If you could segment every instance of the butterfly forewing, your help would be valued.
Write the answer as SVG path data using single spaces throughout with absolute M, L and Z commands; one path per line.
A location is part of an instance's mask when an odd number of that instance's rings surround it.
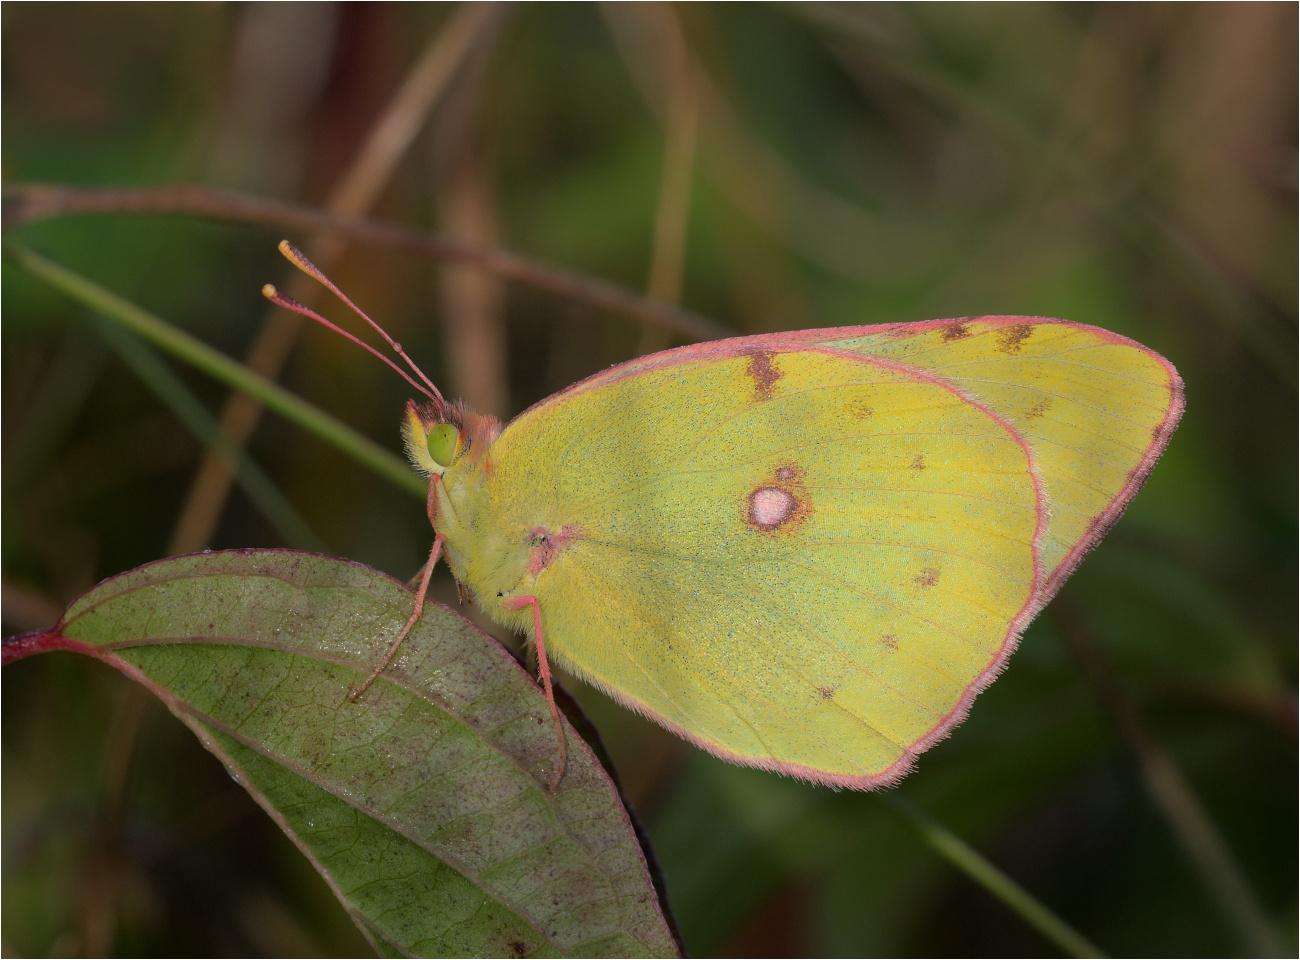
M 754 337 L 708 353 L 688 349 L 591 381 L 561 395 L 565 416 L 548 415 L 549 401 L 513 422 L 494 447 L 489 497 L 504 526 L 561 534 L 534 584 L 550 654 L 568 668 L 722 756 L 833 783 L 861 786 L 900 775 L 916 750 L 952 722 L 1009 651 L 1041 584 L 1036 545 L 1046 518 L 1029 446 L 1004 418 L 931 373 L 845 351 Z

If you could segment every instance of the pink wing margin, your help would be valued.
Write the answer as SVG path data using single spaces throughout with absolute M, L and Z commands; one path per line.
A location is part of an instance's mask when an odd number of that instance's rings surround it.
M 829 352 L 890 367 L 947 388 L 981 410 L 1011 434 L 1026 452 L 1038 501 L 1039 518 L 1033 541 L 1035 580 L 1030 596 L 1011 622 L 996 656 L 968 687 L 954 707 L 883 772 L 858 776 L 835 774 L 797 764 L 735 754 L 680 727 L 619 690 L 601 684 L 603 690 L 623 706 L 655 722 L 703 750 L 735 764 L 769 771 L 840 789 L 867 790 L 891 787 L 909 773 L 919 755 L 947 737 L 967 716 L 974 701 L 1005 669 L 1025 630 L 1082 561 L 1115 524 L 1146 481 L 1173 434 L 1185 408 L 1184 383 L 1172 364 L 1160 354 L 1129 338 L 1095 326 L 1046 317 L 982 316 L 904 323 L 826 328 L 742 337 L 684 346 L 615 365 L 531 406 L 511 424 L 534 417 L 573 396 L 631 376 L 694 359 L 719 359 L 768 351 L 776 353 L 802 349 L 827 349 L 826 344 L 866 336 L 910 337 L 963 324 L 977 323 L 992 329 L 1015 326 L 1058 325 L 1092 334 L 1099 342 L 1138 350 L 1159 364 L 1167 372 L 1169 400 L 1163 420 L 1153 429 L 1151 442 L 1128 475 L 1125 484 L 1053 571 L 1041 571 L 1038 550 L 1049 508 L 1030 442 L 1010 422 L 968 391 L 927 368 L 833 348 Z

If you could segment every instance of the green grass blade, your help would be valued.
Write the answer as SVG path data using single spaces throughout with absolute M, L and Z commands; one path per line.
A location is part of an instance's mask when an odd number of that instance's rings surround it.
M 918 832 L 928 845 L 976 883 L 1003 903 L 1069 956 L 1085 958 L 1097 958 L 1106 956 L 1102 951 L 974 849 L 911 803 L 895 793 L 881 793 L 880 799 Z
M 263 513 L 291 547 L 328 554 L 328 547 L 251 456 L 222 433 L 216 420 L 180 379 L 151 348 L 126 327 L 112 323 L 93 310 L 89 315 L 102 336 L 117 352 L 121 358 L 191 433 L 225 463 L 249 498 Z
M 232 387 L 253 397 L 270 409 L 315 435 L 403 489 L 424 499 L 428 488 L 404 460 L 340 421 L 194 337 L 93 282 L 21 245 L 5 240 L 4 252 L 31 273 L 65 294 L 133 332 L 163 350 Z

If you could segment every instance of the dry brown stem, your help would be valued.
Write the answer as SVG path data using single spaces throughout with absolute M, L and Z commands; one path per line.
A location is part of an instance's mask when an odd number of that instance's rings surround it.
M 695 167 L 699 109 L 694 66 L 672 7 L 665 2 L 640 6 L 643 15 L 663 20 L 661 29 L 650 33 L 658 38 L 659 57 L 663 64 L 665 112 L 665 153 L 654 227 L 653 248 L 647 291 L 652 298 L 675 303 L 680 300 L 683 280 L 692 178 Z M 670 344 L 665 330 L 648 328 L 643 333 L 638 352 L 643 354 L 663 349 Z
M 468 4 L 460 8 L 427 47 L 388 106 L 373 127 L 353 165 L 331 191 L 325 207 L 343 218 L 360 216 L 372 206 L 426 120 L 428 113 L 481 34 L 501 14 L 497 4 Z M 209 450 L 196 475 L 174 529 L 168 552 L 173 555 L 195 552 L 204 548 L 210 541 L 230 493 L 233 477 L 225 462 Z M 285 310 L 271 309 L 247 357 L 247 366 L 265 376 L 276 379 L 304 324 L 302 317 Z M 238 446 L 246 445 L 261 418 L 262 405 L 246 394 L 231 394 L 220 417 L 221 430 Z M 304 245 L 308 256 L 327 273 L 346 248 L 346 237 L 335 233 L 315 235 Z M 303 276 L 295 276 L 286 287 L 289 296 L 308 305 L 319 295 L 319 289 Z
M 51 218 L 84 215 L 146 214 L 190 216 L 288 229 L 342 234 L 354 240 L 399 249 L 416 256 L 461 263 L 508 280 L 649 326 L 660 327 L 688 341 L 700 341 L 735 335 L 732 330 L 699 314 L 650 298 L 604 280 L 534 260 L 506 251 L 375 219 L 338 216 L 330 212 L 268 198 L 194 185 L 130 188 L 80 188 L 46 184 L 6 184 L 5 230 Z

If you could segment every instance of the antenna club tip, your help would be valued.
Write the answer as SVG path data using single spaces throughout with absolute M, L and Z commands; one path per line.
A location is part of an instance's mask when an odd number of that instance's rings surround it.
M 264 297 L 269 300 L 275 300 L 279 295 L 279 291 L 273 284 L 267 283 L 261 288 L 261 292 Z
M 277 246 L 282 255 L 296 267 L 329 287 L 333 287 L 319 270 L 296 246 L 286 239 L 281 241 Z

